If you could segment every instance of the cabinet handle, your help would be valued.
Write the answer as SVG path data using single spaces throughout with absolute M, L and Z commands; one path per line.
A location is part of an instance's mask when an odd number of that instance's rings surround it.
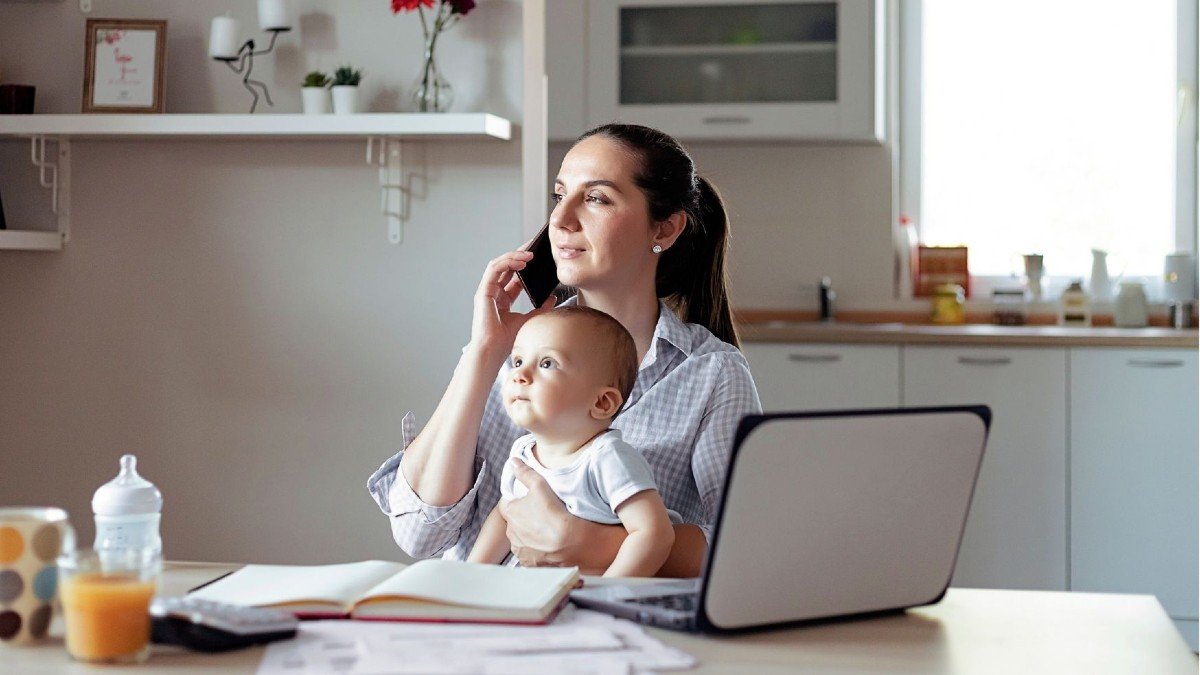
M 831 363 L 840 361 L 843 357 L 838 354 L 800 354 L 794 353 L 788 355 L 788 360 L 793 362 L 808 363 Z
M 1185 362 L 1175 359 L 1129 359 L 1128 365 L 1139 368 L 1171 368 L 1183 366 Z
M 959 364 L 970 365 L 991 366 L 1008 365 L 1012 363 L 1012 357 L 976 357 L 960 356 L 957 360 Z
M 710 116 L 702 119 L 703 124 L 748 124 L 752 121 L 750 117 L 746 116 Z

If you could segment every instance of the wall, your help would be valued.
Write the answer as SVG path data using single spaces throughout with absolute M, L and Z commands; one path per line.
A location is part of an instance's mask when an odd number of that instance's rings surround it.
M 521 146 L 515 141 L 409 143 L 403 156 L 417 191 L 401 246 L 387 244 L 376 178 L 360 142 L 74 141 L 72 240 L 61 253 L 0 251 L 0 504 L 58 504 L 68 509 L 85 542 L 93 536 L 89 500 L 94 489 L 115 474 L 121 453 L 136 453 L 142 470 L 165 494 L 163 530 L 166 554 L 177 559 L 310 563 L 401 557 L 382 516 L 364 489 L 365 479 L 400 443 L 400 416 L 409 408 L 427 420 L 468 336 L 471 296 L 485 261 L 520 242 Z M 279 54 L 254 66 L 277 98 L 273 112 L 299 111 L 299 79 L 312 65 L 330 69 L 347 60 L 365 69 L 362 97 L 371 111 L 404 109 L 401 94 L 418 72 L 421 47 L 416 16 L 391 16 L 388 2 L 294 1 L 301 29 L 280 39 Z M 210 18 L 228 12 L 240 18 L 247 38 L 256 24 L 253 3 L 209 0 L 158 2 L 95 0 L 92 16 L 168 19 L 168 112 L 245 112 L 250 101 L 238 77 L 205 56 Z M 0 4 L 0 64 L 4 81 L 38 85 L 38 112 L 78 112 L 82 77 L 84 20 L 75 1 Z M 521 122 L 521 6 L 517 0 L 486 0 L 439 44 L 444 69 L 457 90 L 456 110 L 487 110 Z M 0 180 L 10 227 L 51 227 L 47 192 L 35 186 L 25 141 L 0 141 Z

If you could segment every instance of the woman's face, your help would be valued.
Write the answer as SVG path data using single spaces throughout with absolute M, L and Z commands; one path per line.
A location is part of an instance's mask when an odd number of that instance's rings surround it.
M 653 283 L 656 255 L 650 250 L 654 244 L 655 229 L 651 225 L 646 197 L 632 179 L 639 168 L 636 158 L 613 140 L 599 136 L 592 136 L 576 144 L 565 156 L 555 182 L 554 195 L 555 205 L 550 217 L 550 236 L 559 279 L 564 284 L 585 289 L 598 289 L 645 280 Z

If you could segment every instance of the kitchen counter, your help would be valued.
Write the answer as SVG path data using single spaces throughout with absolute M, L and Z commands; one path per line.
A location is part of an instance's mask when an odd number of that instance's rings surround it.
M 1162 348 L 1198 348 L 1200 332 L 1195 329 L 1089 327 L 1079 328 L 1041 325 L 1003 326 L 988 324 L 967 324 L 955 326 L 941 326 L 893 322 L 871 323 L 769 320 L 737 322 L 739 337 L 747 342 L 896 344 L 929 344 L 1013 346 L 1157 347 Z

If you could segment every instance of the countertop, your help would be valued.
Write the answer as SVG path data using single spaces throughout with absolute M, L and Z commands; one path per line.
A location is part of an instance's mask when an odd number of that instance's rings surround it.
M 770 320 L 766 321 L 741 321 L 736 324 L 739 336 L 744 342 L 895 344 L 928 344 L 1010 346 L 1121 347 L 1198 348 L 1200 332 L 1195 329 L 1088 327 L 1084 328 L 1044 325 L 1002 326 L 990 324 L 966 324 L 954 326 L 892 322 L 875 323 Z

